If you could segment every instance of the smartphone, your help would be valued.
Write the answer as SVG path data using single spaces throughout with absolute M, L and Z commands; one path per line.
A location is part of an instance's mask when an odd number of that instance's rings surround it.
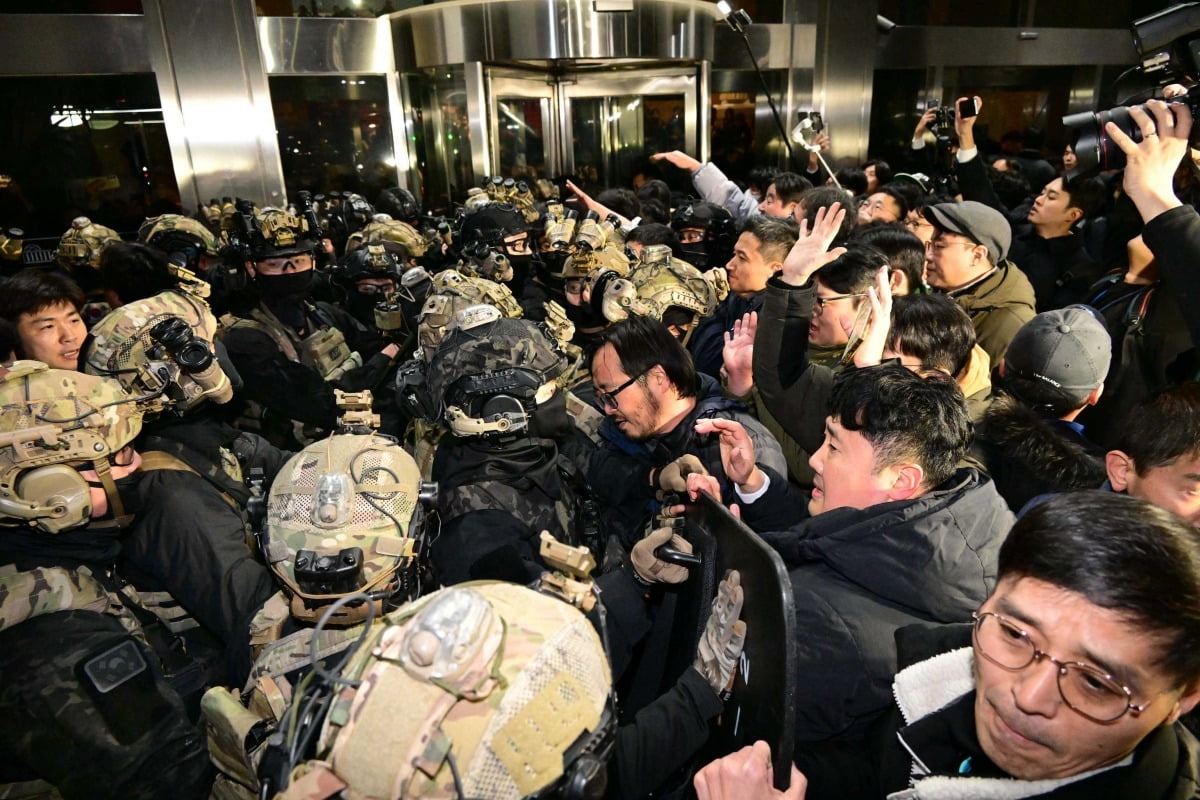
M 968 118 L 975 117 L 978 112 L 974 98 L 967 98 L 958 103 L 958 114 L 959 118 Z

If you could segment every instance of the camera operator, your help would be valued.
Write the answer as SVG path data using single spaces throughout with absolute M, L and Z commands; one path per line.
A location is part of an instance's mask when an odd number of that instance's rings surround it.
M 1089 288 L 1100 276 L 1103 267 L 1087 253 L 1082 235 L 1075 226 L 1083 220 L 1094 216 L 1103 207 L 1104 187 L 1098 180 L 1081 177 L 1071 178 L 1057 177 L 1047 183 L 1026 213 L 1012 213 L 999 198 L 988 176 L 986 167 L 975 144 L 974 127 L 977 116 L 958 113 L 953 117 L 960 147 L 955 157 L 958 180 L 964 199 L 982 202 L 1005 214 L 1014 229 L 1009 257 L 1027 276 L 1034 289 L 1038 311 L 1060 308 L 1083 300 Z M 957 107 L 974 102 L 976 113 L 983 108 L 981 98 L 958 98 Z
M 1185 319 L 1193 344 L 1200 340 L 1200 282 L 1196 277 L 1195 264 L 1200 263 L 1200 217 L 1194 207 L 1184 204 L 1175 193 L 1173 180 L 1179 163 L 1187 155 L 1193 120 L 1191 110 L 1184 104 L 1150 100 L 1146 104 L 1150 114 L 1135 106 L 1129 109 L 1130 118 L 1142 132 L 1142 142 L 1135 142 L 1113 122 L 1106 123 L 1105 130 L 1127 159 L 1123 186 L 1145 223 L 1143 238 L 1158 263 L 1165 292 L 1176 299 Z

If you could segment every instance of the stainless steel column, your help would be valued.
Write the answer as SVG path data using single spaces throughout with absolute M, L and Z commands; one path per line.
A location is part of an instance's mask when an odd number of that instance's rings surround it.
M 829 131 L 833 158 L 850 158 L 860 162 L 866 159 L 868 145 L 877 35 L 876 30 L 877 0 L 817 0 L 817 30 L 813 90 L 813 105 L 822 111 Z
M 194 207 L 212 197 L 242 196 L 262 204 L 279 205 L 285 200 L 284 183 L 265 66 L 259 44 L 254 0 L 143 0 L 147 45 L 159 86 L 163 115 L 183 206 Z

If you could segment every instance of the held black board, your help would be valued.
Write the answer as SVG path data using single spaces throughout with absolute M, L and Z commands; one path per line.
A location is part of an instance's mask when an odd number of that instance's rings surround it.
M 783 791 L 788 786 L 794 746 L 796 681 L 796 622 L 792 588 L 784 562 L 775 551 L 717 501 L 705 494 L 688 508 L 688 539 L 714 539 L 717 562 L 715 576 L 718 582 L 727 570 L 739 569 L 744 590 L 743 620 L 747 623 L 747 637 L 730 698 L 714 732 L 711 751 L 714 757 L 731 753 L 762 738 L 771 745 L 775 787 Z

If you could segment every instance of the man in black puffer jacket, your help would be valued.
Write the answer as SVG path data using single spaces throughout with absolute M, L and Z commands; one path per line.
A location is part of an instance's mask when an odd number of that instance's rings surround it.
M 797 747 L 830 739 L 855 739 L 891 704 L 890 681 L 896 666 L 893 634 L 898 628 L 921 621 L 966 622 L 995 585 L 997 552 L 1014 519 L 990 481 L 972 468 L 955 468 L 966 449 L 971 432 L 964 400 L 951 378 L 923 378 L 896 363 L 845 371 L 834 385 L 824 443 L 811 458 L 816 484 L 808 502 L 778 474 L 752 466 L 753 448 L 735 425 L 717 420 L 701 423 L 697 429 L 720 431 L 727 475 L 735 482 L 744 520 L 778 550 L 789 570 L 797 613 L 798 663 Z

